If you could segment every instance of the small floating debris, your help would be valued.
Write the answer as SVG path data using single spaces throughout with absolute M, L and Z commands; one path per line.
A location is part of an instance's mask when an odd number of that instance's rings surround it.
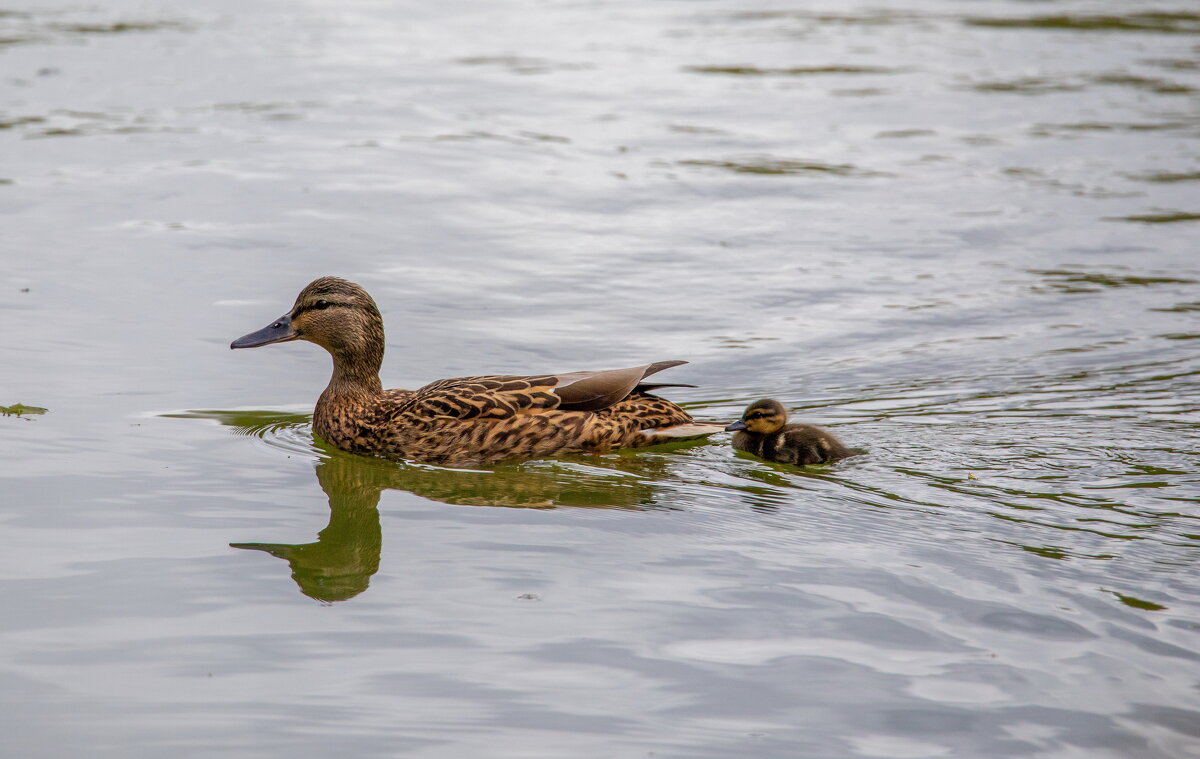
M 1101 588 L 1102 591 L 1110 594 L 1117 598 L 1120 602 L 1130 607 L 1150 611 L 1155 611 L 1164 610 L 1169 608 L 1163 605 L 1105 588 Z
M 0 406 L 0 415 L 7 416 L 18 416 L 41 415 L 47 413 L 49 409 L 17 403 L 10 406 Z

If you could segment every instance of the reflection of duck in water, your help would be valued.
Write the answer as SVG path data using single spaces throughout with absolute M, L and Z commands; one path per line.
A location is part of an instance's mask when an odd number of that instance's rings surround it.
M 234 548 L 260 550 L 289 562 L 294 579 L 304 594 L 319 601 L 329 602 L 347 600 L 366 590 L 370 579 L 378 570 L 382 543 L 381 527 L 377 508 L 382 487 L 371 480 L 370 471 L 358 472 L 335 459 L 320 463 L 316 469 L 317 479 L 329 499 L 330 515 L 329 523 L 319 534 L 316 542 L 307 544 L 233 543 Z
M 300 292 L 292 309 L 269 326 L 234 341 L 231 348 L 248 348 L 301 338 L 325 348 L 333 357 L 333 375 L 314 408 L 314 431 L 337 448 L 354 453 L 451 465 L 538 458 L 580 452 L 597 452 L 700 437 L 722 430 L 719 425 L 697 424 L 685 410 L 648 392 L 664 385 L 645 382 L 648 376 L 684 362 L 665 361 L 627 369 L 527 376 L 481 376 L 439 380 L 415 391 L 383 390 L 379 376 L 384 350 L 383 320 L 374 301 L 360 286 L 335 277 L 317 279 Z
M 316 462 L 317 479 L 328 498 L 331 518 L 315 542 L 306 544 L 234 543 L 234 547 L 262 551 L 287 561 L 303 594 L 327 602 L 349 599 L 363 592 L 379 566 L 382 541 L 378 507 L 383 489 L 403 490 L 428 499 L 454 504 L 526 508 L 583 507 L 614 508 L 653 508 L 657 482 L 669 479 L 674 458 L 666 456 L 592 456 L 475 470 L 448 469 L 358 457 L 331 450 Z M 243 434 L 287 441 L 294 431 L 299 439 L 290 442 L 308 454 L 318 456 L 307 429 L 308 415 L 260 411 L 196 411 L 168 415 L 173 417 L 213 419 Z
M 405 490 L 423 497 L 454 504 L 536 508 L 552 508 L 556 506 L 635 508 L 653 503 L 653 485 L 649 477 L 668 463 L 666 457 L 644 457 L 587 464 L 584 472 L 566 462 L 541 472 L 520 468 L 488 470 L 447 470 L 353 457 L 338 453 L 317 463 L 316 476 L 329 501 L 331 519 L 312 544 L 232 543 L 233 548 L 260 550 L 289 562 L 293 578 L 305 595 L 326 602 L 346 600 L 363 592 L 379 567 L 382 539 L 378 508 L 383 489 Z M 632 473 L 621 468 L 622 462 L 638 464 Z
M 729 425 L 726 430 L 735 432 L 732 442 L 734 448 L 773 462 L 800 465 L 830 463 L 862 453 L 847 448 L 832 434 L 815 426 L 787 423 L 788 414 L 784 406 L 774 399 L 763 399 L 752 404 L 745 410 L 740 420 Z

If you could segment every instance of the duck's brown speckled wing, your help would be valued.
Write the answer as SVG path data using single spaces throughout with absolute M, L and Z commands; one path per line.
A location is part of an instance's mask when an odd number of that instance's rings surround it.
M 647 375 L 687 362 L 681 361 L 666 361 L 625 369 L 526 376 L 510 375 L 466 377 L 439 380 L 416 390 L 406 404 L 405 412 L 424 418 L 479 419 L 500 419 L 541 414 L 552 410 L 573 411 L 597 411 L 611 407 L 626 399 L 637 389 L 647 389 L 652 386 L 642 382 Z
M 542 376 L 485 376 L 453 378 L 436 381 L 416 390 L 404 408 L 404 413 L 425 419 L 448 418 L 461 420 L 474 419 L 504 419 L 521 415 L 537 414 L 557 407 L 560 400 L 553 392 L 555 379 L 552 375 Z

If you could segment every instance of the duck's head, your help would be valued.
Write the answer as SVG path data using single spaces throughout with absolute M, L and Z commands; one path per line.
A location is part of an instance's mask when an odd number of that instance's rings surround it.
M 299 293 L 291 310 L 264 328 L 241 337 L 231 343 L 231 349 L 249 348 L 293 340 L 306 340 L 323 347 L 336 357 L 378 352 L 381 360 L 383 340 L 382 316 L 371 296 L 360 285 L 335 277 L 322 277 L 312 282 Z
M 745 410 L 740 420 L 727 426 L 725 431 L 733 431 L 744 430 L 751 433 L 765 435 L 772 434 L 782 429 L 787 422 L 787 412 L 783 405 L 774 399 L 763 399 L 752 404 Z

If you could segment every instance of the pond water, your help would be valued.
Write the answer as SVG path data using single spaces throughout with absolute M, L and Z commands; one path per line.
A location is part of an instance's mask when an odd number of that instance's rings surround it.
M 788 3 L 775 0 L 397 3 L 380 0 L 13 2 L 0 6 L 0 405 L 17 412 L 0 417 L 0 721 L 6 757 L 370 757 L 1200 757 L 1200 16 L 1194 3 L 1012 0 Z M 227 343 L 282 313 L 305 282 L 331 273 L 370 289 L 388 321 L 385 387 L 414 387 L 447 376 L 605 368 L 687 358 L 670 378 L 698 386 L 663 391 L 705 421 L 730 422 L 748 402 L 768 395 L 869 453 L 831 467 L 796 469 L 734 455 L 724 434 L 707 443 L 462 471 L 362 459 L 326 450 L 311 436 L 310 409 L 328 376 L 328 358 L 303 342 L 231 353 Z

